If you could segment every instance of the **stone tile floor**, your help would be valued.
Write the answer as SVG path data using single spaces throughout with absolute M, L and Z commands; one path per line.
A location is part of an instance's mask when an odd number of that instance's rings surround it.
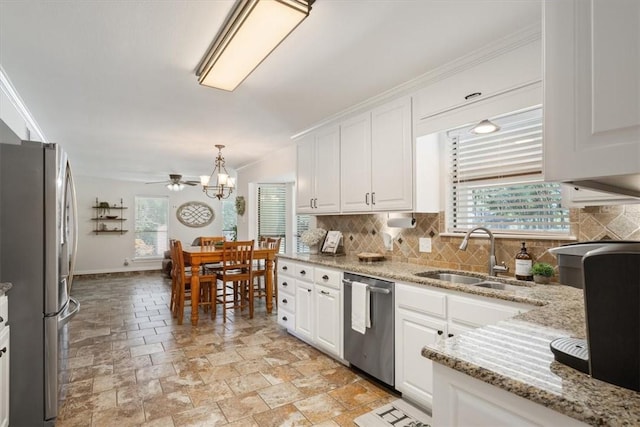
M 355 418 L 397 398 L 328 356 L 288 334 L 276 324 L 276 314 L 267 315 L 263 301 L 257 304 L 254 319 L 249 319 L 247 313 L 230 313 L 225 325 L 220 315 L 214 320 L 201 312 L 199 326 L 178 325 L 169 312 L 170 282 L 159 273 L 126 277 L 78 278 L 74 283 L 72 293 L 81 303 L 81 312 L 69 323 L 68 350 L 62 355 L 68 367 L 61 374 L 66 394 L 57 423 L 58 427 L 81 426 L 261 426 L 353 426 Z M 189 320 L 189 308 L 184 318 Z

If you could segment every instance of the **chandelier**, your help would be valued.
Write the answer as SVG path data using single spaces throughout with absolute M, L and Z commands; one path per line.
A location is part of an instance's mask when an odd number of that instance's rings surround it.
M 222 148 L 226 147 L 222 145 L 214 145 L 219 150 L 215 161 L 215 165 L 212 173 L 208 176 L 200 176 L 203 191 L 209 198 L 226 199 L 231 195 L 235 186 L 235 178 L 230 177 L 225 167 L 225 160 L 222 154 Z

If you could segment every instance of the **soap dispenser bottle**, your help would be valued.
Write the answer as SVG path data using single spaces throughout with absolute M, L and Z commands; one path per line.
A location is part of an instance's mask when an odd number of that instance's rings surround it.
M 521 280 L 529 281 L 533 280 L 533 275 L 531 274 L 532 260 L 532 256 L 528 253 L 524 242 L 522 242 L 522 246 L 519 253 L 515 256 L 515 275 L 516 279 Z

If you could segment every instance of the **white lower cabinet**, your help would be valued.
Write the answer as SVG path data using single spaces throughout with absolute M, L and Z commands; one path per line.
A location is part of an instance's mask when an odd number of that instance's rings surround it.
M 307 263 L 281 260 L 279 269 L 278 286 L 278 323 L 300 339 L 338 358 L 343 358 L 342 331 L 343 320 L 342 283 L 342 272 L 338 270 L 317 267 Z
M 314 315 L 313 292 L 313 283 L 297 279 L 295 289 L 296 308 L 295 325 L 295 333 L 307 341 L 312 341 L 314 336 L 313 325 L 314 327 Z
M 511 426 L 534 427 L 547 426 L 584 427 L 586 424 L 511 393 L 434 362 L 433 426 L 459 427 L 482 426 Z
M 421 351 L 425 345 L 432 344 L 446 336 L 446 296 L 442 293 L 415 286 L 396 283 L 395 292 L 395 386 L 406 398 L 426 407 L 431 407 L 432 397 L 432 361 L 422 356 Z
M 435 343 L 439 340 L 450 338 L 465 331 L 491 324 L 529 310 L 531 306 L 505 301 L 495 302 L 489 298 L 438 290 L 424 286 L 396 283 L 395 302 L 395 387 L 405 397 L 423 407 L 430 408 L 435 404 L 433 382 L 433 361 L 423 357 L 421 353 L 424 346 Z
M 315 304 L 314 311 L 315 317 L 314 321 L 315 325 L 314 343 L 331 353 L 340 356 L 342 344 L 341 333 L 341 324 L 340 320 L 342 313 L 340 302 L 340 298 L 341 294 L 339 290 L 316 284 L 314 299 Z

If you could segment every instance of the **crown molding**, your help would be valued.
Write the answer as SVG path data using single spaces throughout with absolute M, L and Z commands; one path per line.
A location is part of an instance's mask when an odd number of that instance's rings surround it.
M 5 94 L 16 110 L 24 120 L 28 127 L 36 133 L 40 141 L 47 143 L 49 142 L 23 101 L 4 70 L 0 64 L 0 89 Z
M 542 36 L 542 23 L 526 26 L 518 31 L 488 44 L 482 48 L 469 53 L 451 61 L 430 71 L 341 111 L 336 113 L 293 135 L 290 139 L 296 139 L 323 126 L 345 119 L 349 116 L 369 110 L 393 99 L 408 95 L 417 90 L 469 68 L 536 41 L 541 40 Z

